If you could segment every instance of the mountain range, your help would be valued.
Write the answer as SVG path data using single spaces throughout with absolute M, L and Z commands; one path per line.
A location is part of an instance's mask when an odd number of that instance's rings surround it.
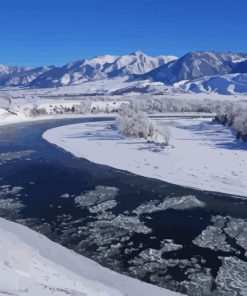
M 85 59 L 68 63 L 63 66 L 53 66 L 32 68 L 22 67 L 11 67 L 0 64 L 0 87 L 50 88 L 57 87 L 79 85 L 86 82 L 111 80 L 119 77 L 124 78 L 126 82 L 139 82 L 139 87 L 142 81 L 145 82 L 145 88 L 141 87 L 142 91 L 147 91 L 159 82 L 159 93 L 160 91 L 160 84 L 164 85 L 163 89 L 172 89 L 183 92 L 216 92 L 224 94 L 241 93 L 247 93 L 247 54 L 242 53 L 202 51 L 190 52 L 179 58 L 175 56 L 160 56 L 152 57 L 147 55 L 140 51 L 137 51 L 128 55 L 120 56 L 110 55 L 98 56 L 91 59 Z M 129 91 L 134 91 L 130 86 Z

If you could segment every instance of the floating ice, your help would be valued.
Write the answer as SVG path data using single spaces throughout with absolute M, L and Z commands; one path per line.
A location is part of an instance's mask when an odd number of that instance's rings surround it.
M 187 196 L 168 198 L 164 199 L 164 201 L 160 203 L 157 200 L 151 201 L 147 203 L 141 205 L 133 211 L 135 213 L 139 215 L 146 213 L 152 213 L 157 211 L 161 211 L 169 209 L 182 210 L 190 209 L 200 207 L 204 207 L 205 203 L 199 200 L 194 196 L 192 195 L 187 195 Z
M 194 274 L 189 275 L 189 279 L 191 280 L 188 284 L 188 288 L 187 295 L 195 296 L 206 295 L 204 296 L 211 295 L 212 295 L 211 288 L 212 290 L 213 279 L 211 275 L 209 270 L 207 269 L 208 270 L 203 270 L 197 273 L 192 273 Z
M 4 199 L 0 199 L 0 212 L 4 211 L 8 211 L 10 212 L 15 210 L 19 210 L 23 208 L 24 206 L 19 200 L 12 198 L 8 198 Z
M 197 273 L 201 271 L 198 258 L 193 257 L 189 259 L 165 259 L 162 257 L 162 253 L 167 250 L 163 249 L 158 250 L 154 249 L 146 249 L 133 259 L 129 260 L 130 267 L 129 270 L 132 275 L 141 279 L 145 279 L 149 278 L 152 283 L 166 288 L 178 290 L 182 292 L 186 293 L 187 288 L 189 283 L 189 279 L 181 282 L 174 280 L 172 276 L 169 271 L 172 268 L 183 270 L 190 269 L 190 273 Z M 194 294 L 197 295 L 203 295 L 201 294 Z
M 112 187 L 102 186 L 98 186 L 94 189 L 96 190 L 90 191 L 88 192 L 79 196 L 75 197 L 75 202 L 78 206 L 85 207 L 93 206 L 93 205 L 110 200 L 113 200 L 116 196 L 118 192 L 118 188 Z
M 30 155 L 36 151 L 28 150 L 27 150 L 25 151 L 12 152 L 2 153 L 0 155 L 0 165 L 2 165 L 6 163 L 8 161 L 14 160 L 17 159 L 24 157 L 26 157 Z
M 108 200 L 106 201 L 101 203 L 90 208 L 89 209 L 90 212 L 92 213 L 96 213 L 105 212 L 106 210 L 114 208 L 117 204 L 118 203 L 114 200 Z
M 0 198 L 5 196 L 8 195 L 16 195 L 20 193 L 24 188 L 19 186 L 11 187 L 11 185 L 3 185 L 1 186 L 0 187 Z
M 60 196 L 62 198 L 69 198 L 70 197 L 69 193 L 65 193 Z
M 222 295 L 227 296 L 225 295 L 234 296 L 246 296 L 247 294 L 247 262 L 242 261 L 235 257 L 223 257 L 225 258 L 221 258 L 223 262 L 221 267 L 220 268 L 216 278 L 217 290 L 215 294 L 215 295 L 220 296 Z
M 213 223 L 215 227 L 217 227 L 221 228 L 224 233 L 232 239 L 234 239 L 236 244 L 237 245 L 241 247 L 245 250 L 245 256 L 247 257 L 247 219 L 235 218 L 228 216 L 222 216 L 218 215 L 212 217 L 211 220 Z
M 164 252 L 169 252 L 178 250 L 182 248 L 183 248 L 183 246 L 178 244 L 176 244 L 172 241 L 174 240 L 166 239 L 162 241 L 161 244 L 161 251 Z
M 231 238 L 235 238 L 237 244 L 243 248 L 246 252 L 245 253 L 246 258 L 247 256 L 247 221 L 243 219 L 231 218 L 230 217 L 227 219 L 231 220 L 227 223 L 227 225 L 224 229 L 224 230 Z
M 22 187 L 12 187 L 9 185 L 3 185 L 1 186 L 0 187 L 0 215 L 5 217 L 8 218 L 15 216 L 19 211 L 25 207 L 18 197 L 23 189 Z
M 111 224 L 118 228 L 124 229 L 131 232 L 142 233 L 146 234 L 152 231 L 151 230 L 151 229 L 144 225 L 144 223 L 140 221 L 138 217 L 136 216 L 132 216 L 118 215 L 116 218 L 111 221 Z
M 223 232 L 221 228 L 213 226 L 208 226 L 200 235 L 193 240 L 194 244 L 203 248 L 208 248 L 217 251 L 221 250 L 222 251 L 229 252 L 231 251 L 231 247 L 226 241 L 226 236 Z

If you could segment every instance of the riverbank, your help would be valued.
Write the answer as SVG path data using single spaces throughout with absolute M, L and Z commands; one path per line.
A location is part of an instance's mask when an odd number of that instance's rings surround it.
M 11 295 L 50 296 L 75 295 L 82 296 L 86 295 L 91 296 L 148 296 L 152 295 L 161 296 L 173 296 L 181 294 L 170 291 L 124 276 L 105 268 L 94 262 L 67 249 L 62 246 L 51 241 L 44 236 L 29 229 L 21 225 L 0 218 L 0 295 Z
M 8 112 L 7 111 L 3 112 L 0 107 L 0 126 L 5 126 L 22 123 L 35 122 L 49 120 L 69 119 L 84 118 L 92 118 L 103 117 L 107 116 L 109 118 L 115 118 L 116 115 L 107 113 L 101 113 L 95 114 L 91 113 L 87 114 L 51 114 L 33 117 L 29 117 L 22 114 L 15 115 Z
M 219 243 L 218 236 L 204 235 L 204 230 L 212 226 L 212 221 L 219 215 L 227 221 L 237 221 L 239 241 L 244 247 L 244 235 L 241 231 L 246 215 L 246 201 L 235 201 L 231 198 L 161 182 L 95 164 L 84 159 L 78 159 L 70 154 L 42 140 L 42 134 L 49 129 L 64 125 L 86 122 L 92 124 L 105 119 L 99 119 L 48 121 L 32 124 L 15 125 L 15 128 L 1 127 L 1 134 L 7 141 L 2 143 L 2 152 L 12 151 L 12 147 L 21 147 L 22 151 L 37 151 L 31 155 L 23 154 L 10 154 L 13 160 L 2 166 L 2 202 L 3 216 L 15 215 L 13 220 L 20 221 L 29 227 L 44 234 L 53 240 L 111 269 L 164 287 L 170 289 L 186 293 L 188 285 L 193 291 L 199 293 L 210 289 L 210 283 L 215 282 L 219 291 L 223 286 L 231 292 L 241 285 L 241 291 L 244 291 L 244 280 L 241 276 L 245 267 L 243 253 L 239 254 L 234 239 L 230 252 L 211 251 L 212 246 L 219 244 L 225 248 L 225 244 Z M 201 248 L 194 244 L 196 238 L 202 235 L 204 241 Z M 180 130 L 189 126 L 184 118 L 179 118 Z M 179 128 L 175 118 L 168 118 L 169 125 Z M 232 256 L 233 265 L 225 266 L 226 256 Z M 204 273 L 205 261 L 211 273 Z M 229 283 L 229 275 L 233 270 L 235 275 Z M 88 205 L 87 196 L 92 201 Z M 190 278 L 186 273 L 190 269 Z M 196 125 L 195 117 L 192 124 Z M 92 244 L 97 246 L 92 250 Z M 220 242 L 224 239 L 221 235 Z
M 159 124 L 167 124 L 170 128 L 172 136 L 170 143 L 164 150 L 158 151 L 144 140 L 127 139 L 120 136 L 116 129 L 112 128 L 115 122 L 109 123 L 85 123 L 59 127 L 48 131 L 44 133 L 43 138 L 52 143 L 70 152 L 75 156 L 85 158 L 96 163 L 110 166 L 118 169 L 125 170 L 143 176 L 157 179 L 182 186 L 195 188 L 203 190 L 229 194 L 246 197 L 247 195 L 247 151 L 246 146 L 242 143 L 237 141 L 229 128 L 223 126 L 212 122 L 210 118 L 170 118 L 165 118 L 157 119 Z
M 60 296 L 67 294 L 80 296 L 84 295 L 97 296 L 117 296 L 130 295 L 128 296 L 144 295 L 148 296 L 152 294 L 161 296 L 180 295 L 177 293 L 124 276 L 101 266 L 93 261 L 77 254 L 51 241 L 39 233 L 33 231 L 21 225 L 0 218 L 0 295 L 28 295 L 47 296 L 51 295 Z M 61 119 L 62 116 L 53 117 L 48 116 L 40 118 L 34 121 L 41 121 L 55 119 Z M 0 199 L 2 209 L 9 206 L 8 201 L 5 203 L 4 195 Z M 103 114 L 95 115 L 91 114 L 82 117 L 84 118 L 101 117 L 107 114 Z M 82 118 L 81 116 L 63 116 L 63 118 Z M 0 194 L 5 189 L 7 185 L 3 185 Z M 10 130 L 11 126 L 6 126 L 6 131 Z M 10 207 L 14 205 L 10 201 Z M 10 122 L 14 124 L 21 122 Z

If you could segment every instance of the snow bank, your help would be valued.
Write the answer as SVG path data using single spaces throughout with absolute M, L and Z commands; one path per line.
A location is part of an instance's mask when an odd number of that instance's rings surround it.
M 45 237 L 21 225 L 0 218 L 0 295 L 10 295 L 51 296 L 69 295 L 86 296 L 151 296 L 149 295 L 162 296 L 179 295 L 179 294 L 144 283 L 135 279 L 130 278 L 111 271 L 90 260 L 79 255 L 51 241 Z
M 29 122 L 41 121 L 48 120 L 68 119 L 71 118 L 71 119 L 80 118 L 92 118 L 106 116 L 110 118 L 114 118 L 116 116 L 104 113 L 96 114 L 52 114 L 34 117 L 28 117 L 22 114 L 16 115 L 15 115 L 8 113 L 8 115 L 6 116 L 1 116 L 0 114 L 0 126 L 15 124 Z
M 5 109 L 1 108 L 0 109 L 0 116 L 4 116 L 8 114 L 8 113 Z
M 35 121 L 56 119 L 71 118 L 82 118 L 102 116 L 114 117 L 114 114 L 108 114 L 113 111 L 119 108 L 122 103 L 126 103 L 126 101 L 94 101 L 90 102 L 91 106 L 91 111 L 96 110 L 97 114 L 86 113 L 86 114 L 71 113 L 60 112 L 63 114 L 60 114 L 59 110 L 63 110 L 65 108 L 71 108 L 74 106 L 80 106 L 81 100 L 75 100 L 73 101 L 69 100 L 42 100 L 38 103 L 34 104 L 35 103 L 15 102 L 11 107 L 9 112 L 5 108 L 0 108 L 0 126 L 25 122 L 30 122 Z M 31 111 L 34 107 L 34 106 L 38 109 L 44 109 L 46 112 L 46 114 L 35 116 L 31 116 Z
M 205 190 L 226 193 L 243 196 L 247 196 L 247 148 L 241 143 L 236 141 L 229 128 L 223 126 L 218 124 L 212 124 L 210 118 L 198 119 L 180 119 L 170 118 L 158 120 L 159 124 L 166 124 L 170 126 L 171 136 L 170 145 L 163 150 L 159 151 L 143 140 L 137 140 L 121 138 L 116 130 L 109 128 L 109 123 L 95 123 L 79 124 L 64 126 L 49 130 L 43 134 L 44 139 L 59 146 L 72 153 L 76 156 L 85 158 L 96 163 L 107 165 L 148 177 L 154 178 L 176 184 Z

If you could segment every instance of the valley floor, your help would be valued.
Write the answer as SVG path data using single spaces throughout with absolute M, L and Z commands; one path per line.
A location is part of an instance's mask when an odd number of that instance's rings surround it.
M 223 126 L 212 122 L 212 118 L 196 118 L 170 117 L 164 118 L 156 119 L 160 125 L 165 124 L 169 125 L 172 136 L 169 146 L 162 149 L 144 140 L 128 139 L 121 137 L 115 127 L 114 122 L 100 123 L 86 123 L 59 127 L 46 132 L 43 136 L 46 140 L 59 146 L 70 152 L 76 156 L 85 158 L 93 162 L 110 166 L 144 176 L 154 178 L 183 186 L 197 188 L 203 190 L 225 193 L 241 196 L 247 196 L 247 149 L 245 144 L 237 141 L 229 128 Z

